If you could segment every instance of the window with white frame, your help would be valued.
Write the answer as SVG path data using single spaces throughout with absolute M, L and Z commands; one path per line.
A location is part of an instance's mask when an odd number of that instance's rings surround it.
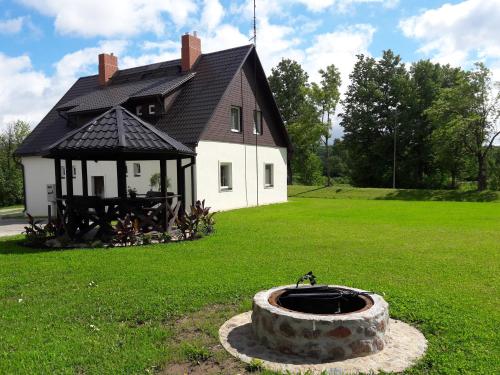
M 63 165 L 61 167 L 61 178 L 65 178 L 66 176 L 66 167 L 67 166 Z
M 219 165 L 219 187 L 221 191 L 231 191 L 232 189 L 232 163 L 225 162 L 221 162 Z
M 150 104 L 149 107 L 149 114 L 151 115 L 155 114 L 155 106 L 154 104 Z
M 133 172 L 135 177 L 137 177 L 141 176 L 141 167 L 140 163 L 133 163 Z
M 142 116 L 142 107 L 143 106 L 139 105 L 137 106 L 136 107 L 136 115 L 138 116 Z
M 259 135 L 263 134 L 262 133 L 262 112 L 257 110 L 254 110 L 254 134 Z
M 241 107 L 233 106 L 231 108 L 231 131 L 236 132 L 241 132 Z
M 77 172 L 76 170 L 76 166 L 73 166 L 72 169 L 72 178 L 76 179 Z
M 265 164 L 264 169 L 264 187 L 266 188 L 270 188 L 274 186 L 274 165 L 272 164 Z

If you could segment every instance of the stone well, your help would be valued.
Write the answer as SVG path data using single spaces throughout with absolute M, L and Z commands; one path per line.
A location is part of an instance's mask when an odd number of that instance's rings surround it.
M 353 302 L 351 311 L 345 313 L 339 312 L 332 314 L 315 313 L 296 311 L 282 306 L 279 302 L 281 295 L 296 286 L 281 286 L 257 293 L 254 298 L 251 318 L 252 322 L 252 330 L 256 338 L 261 344 L 270 349 L 286 355 L 294 355 L 319 361 L 335 361 L 370 355 L 382 351 L 385 345 L 385 335 L 389 322 L 389 310 L 388 303 L 378 294 L 368 294 L 363 290 L 341 286 L 327 286 L 329 288 L 351 292 L 360 299 Z M 298 289 L 304 291 L 310 287 L 302 287 Z

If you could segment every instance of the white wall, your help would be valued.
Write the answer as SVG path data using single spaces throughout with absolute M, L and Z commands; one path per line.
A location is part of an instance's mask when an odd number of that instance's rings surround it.
M 46 188 L 47 184 L 55 184 L 54 160 L 34 156 L 32 157 L 22 157 L 22 164 L 24 165 L 26 184 L 26 198 L 27 212 L 36 216 L 46 216 L 48 211 L 47 207 L 49 203 L 47 199 L 47 192 Z M 155 173 L 159 173 L 160 169 L 159 161 L 131 161 L 127 161 L 128 174 L 127 179 L 127 186 L 131 188 L 136 188 L 139 194 L 144 194 L 150 190 L 150 177 Z M 88 189 L 90 195 L 92 195 L 92 176 L 104 176 L 105 197 L 117 197 L 117 189 L 116 162 L 112 161 L 87 161 Z M 167 163 L 167 176 L 170 182 L 170 186 L 167 191 L 177 193 L 177 185 L 176 160 L 169 160 Z M 73 179 L 73 190 L 75 195 L 82 195 L 82 184 L 81 161 L 74 160 L 72 164 L 76 167 L 76 178 Z M 186 189 L 187 205 L 191 204 L 191 194 L 190 173 L 189 168 L 185 168 L 186 180 Z M 140 163 L 141 167 L 141 176 L 134 176 L 133 165 L 136 162 Z M 62 179 L 62 194 L 66 195 L 66 179 Z M 183 165 L 189 164 L 189 159 L 184 159 Z M 65 165 L 64 161 L 61 161 L 61 166 Z
M 196 173 L 197 188 L 196 195 L 197 199 L 205 199 L 207 205 L 216 210 L 224 210 L 257 205 L 257 191 L 258 193 L 258 204 L 265 204 L 283 202 L 287 202 L 287 152 L 286 148 L 247 145 L 220 142 L 200 141 L 197 148 Z M 219 191 L 219 166 L 221 162 L 232 162 L 232 191 Z M 264 166 L 267 162 L 274 165 L 274 186 L 270 188 L 264 188 Z
M 246 145 L 222 142 L 200 141 L 196 151 L 195 181 L 197 185 L 194 199 L 205 199 L 207 205 L 216 210 L 224 210 L 287 201 L 287 148 Z M 25 170 L 26 186 L 27 210 L 30 214 L 37 216 L 46 216 L 48 203 L 46 189 L 47 184 L 55 184 L 54 160 L 37 157 L 23 157 L 22 161 Z M 104 176 L 105 190 L 105 197 L 116 197 L 117 193 L 116 162 L 112 161 L 87 161 L 89 194 L 92 195 L 92 176 Z M 128 171 L 127 186 L 137 189 L 138 194 L 143 194 L 150 190 L 150 176 L 160 170 L 159 161 L 138 161 L 141 165 L 141 177 L 135 177 L 133 171 L 133 161 L 127 161 Z M 232 191 L 220 191 L 219 186 L 219 162 L 232 162 Z M 171 185 L 167 191 L 177 193 L 177 183 L 176 160 L 167 161 L 167 174 Z M 264 188 L 264 166 L 267 162 L 274 165 L 274 187 Z M 72 161 L 76 168 L 76 177 L 73 181 L 75 195 L 82 195 L 81 165 L 80 161 Z M 191 205 L 191 172 L 189 167 L 185 168 L 186 200 L 187 206 Z M 66 194 L 66 183 L 64 178 L 62 184 L 63 195 Z M 189 164 L 189 159 L 184 159 L 183 165 Z

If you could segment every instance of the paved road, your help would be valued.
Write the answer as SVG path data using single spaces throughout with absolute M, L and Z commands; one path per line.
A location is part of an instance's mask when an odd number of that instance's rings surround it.
M 24 226 L 26 226 L 26 219 L 0 219 L 0 237 L 5 236 L 15 235 L 19 234 L 24 231 Z

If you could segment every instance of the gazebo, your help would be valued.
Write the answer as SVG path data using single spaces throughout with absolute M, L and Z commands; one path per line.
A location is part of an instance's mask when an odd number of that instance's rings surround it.
M 57 210 L 57 214 L 63 225 L 65 233 L 72 239 L 80 238 L 94 228 L 98 227 L 97 238 L 102 237 L 112 232 L 112 222 L 127 215 L 133 217 L 136 224 L 146 231 L 155 230 L 170 231 L 180 209 L 184 209 L 186 204 L 185 190 L 185 168 L 191 168 L 191 201 L 194 202 L 194 178 L 195 152 L 189 148 L 120 106 L 116 106 L 79 128 L 70 132 L 46 149 L 43 156 L 54 159 Z M 127 196 L 127 160 L 158 160 L 160 165 L 160 192 L 152 196 L 139 197 Z M 106 198 L 88 195 L 87 160 L 96 161 L 116 161 L 117 186 L 118 196 Z M 167 195 L 167 160 L 176 160 L 177 184 L 177 196 Z M 74 160 L 80 160 L 82 172 L 82 195 L 75 195 L 73 191 L 72 164 Z M 61 159 L 65 161 L 66 173 L 66 196 L 62 195 Z M 191 161 L 186 165 L 182 165 L 182 160 L 187 158 Z M 172 204 L 175 198 L 176 204 Z

